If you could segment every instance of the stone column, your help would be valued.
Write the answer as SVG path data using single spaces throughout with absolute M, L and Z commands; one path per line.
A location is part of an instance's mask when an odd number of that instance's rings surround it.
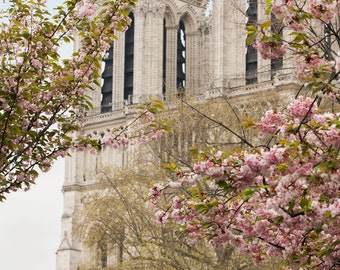
M 197 93 L 199 84 L 199 57 L 203 57 L 202 52 L 199 51 L 200 46 L 199 45 L 200 39 L 200 35 L 199 31 L 192 31 L 186 33 L 186 90 L 188 93 L 195 94 Z
M 142 2 L 138 2 L 137 7 L 134 13 L 135 25 L 134 48 L 134 63 L 133 92 L 133 101 L 138 103 L 143 93 L 144 89 L 144 67 L 145 69 L 144 62 L 144 58 L 145 36 L 145 15 L 143 11 L 140 6 Z
M 176 84 L 176 70 L 177 62 L 176 64 L 177 56 L 177 32 L 178 27 L 174 25 L 170 25 L 172 26 L 167 26 L 166 31 L 167 31 L 166 40 L 166 80 L 165 82 L 166 92 L 173 91 L 175 91 L 177 87 Z
M 209 74 L 210 79 L 211 77 L 213 87 L 222 87 L 222 83 L 224 74 L 223 69 L 224 51 L 223 38 L 225 34 L 224 31 L 224 23 L 222 23 L 224 18 L 224 1 L 216 0 L 213 2 L 212 17 L 212 26 L 211 45 L 212 59 L 211 74 Z
M 246 19 L 244 13 L 246 9 L 244 2 L 228 1 L 223 1 L 215 0 L 213 4 L 211 36 L 212 42 L 212 57 L 213 65 L 212 70 L 213 85 L 216 87 L 226 87 L 244 84 L 246 44 L 246 37 L 245 33 Z
M 143 102 L 147 96 L 159 96 L 162 94 L 163 76 L 163 31 L 164 21 L 165 5 L 162 3 L 153 1 L 146 0 L 139 2 L 135 15 L 136 20 L 135 29 L 136 32 L 135 37 L 135 65 L 134 74 L 135 78 L 134 91 L 135 95 L 140 99 L 139 101 Z

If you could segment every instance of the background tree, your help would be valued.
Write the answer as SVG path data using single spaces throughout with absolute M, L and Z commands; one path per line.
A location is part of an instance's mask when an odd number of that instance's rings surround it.
M 303 83 L 295 99 L 285 110 L 268 110 L 259 122 L 249 121 L 245 125 L 259 130 L 260 136 L 270 136 L 261 144 L 247 143 L 248 148 L 231 153 L 217 147 L 195 151 L 194 162 L 191 166 L 177 167 L 173 163 L 166 167 L 178 181 L 164 186 L 157 185 L 150 191 L 151 202 L 156 203 L 158 199 L 176 186 L 180 194 L 174 197 L 171 205 L 157 211 L 158 219 L 164 224 L 170 216 L 189 240 L 207 238 L 214 247 L 222 247 L 229 244 L 251 254 L 256 263 L 260 263 L 273 257 L 285 258 L 285 268 L 290 269 L 338 269 L 340 265 L 340 200 L 339 196 L 340 184 L 339 150 L 340 144 L 339 117 L 338 109 L 339 91 L 338 79 L 339 71 L 339 57 L 336 52 L 339 48 L 339 1 L 267 1 L 267 14 L 272 13 L 282 25 L 283 35 L 278 34 L 277 29 L 272 33 L 271 21 L 248 27 L 248 41 L 256 39 L 256 47 L 264 58 L 270 59 L 282 57 L 288 49 L 295 59 L 295 77 Z M 324 113 L 320 108 L 324 108 L 332 112 Z

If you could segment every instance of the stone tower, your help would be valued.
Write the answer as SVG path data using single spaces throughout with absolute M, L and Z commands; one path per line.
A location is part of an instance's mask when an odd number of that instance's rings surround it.
M 108 129 L 126 125 L 132 114 L 134 104 L 145 101 L 148 96 L 163 98 L 171 91 L 185 92 L 204 97 L 227 95 L 243 95 L 253 91 L 270 89 L 274 86 L 272 80 L 274 75 L 285 76 L 279 72 L 285 64 L 282 60 L 275 66 L 269 61 L 260 60 L 256 52 L 245 44 L 245 26 L 263 17 L 260 11 L 264 10 L 256 0 L 241 1 L 230 0 L 139 0 L 135 9 L 131 10 L 130 16 L 132 20 L 130 28 L 124 33 L 118 33 L 118 38 L 111 47 L 103 64 L 103 86 L 91 93 L 94 109 L 89 111 L 83 131 L 86 136 L 97 136 Z M 73 234 L 73 223 L 85 194 L 96 188 L 95 176 L 101 164 L 125 165 L 128 160 L 127 152 L 120 150 L 101 149 L 100 153 L 93 155 L 86 152 L 75 152 L 66 161 L 66 174 L 63 188 L 64 200 L 64 209 L 61 224 L 62 236 L 61 243 L 57 251 L 57 270 L 77 270 L 80 261 L 85 255 L 81 240 Z
M 133 23 L 125 33 L 118 33 L 118 38 L 111 47 L 108 53 L 108 58 L 103 61 L 103 84 L 101 88 L 91 94 L 94 108 L 88 115 L 83 133 L 90 135 L 98 134 L 110 127 L 125 126 L 131 114 L 133 104 L 143 102 L 149 96 L 161 98 L 166 96 L 167 91 L 189 91 L 196 94 L 202 93 L 206 86 L 205 70 L 208 57 L 209 43 L 207 18 L 205 14 L 208 0 L 140 0 L 130 14 Z M 104 163 L 122 165 L 128 161 L 126 153 L 122 151 L 115 151 L 112 155 L 108 149 L 103 149 L 100 154 L 94 155 L 84 152 L 72 153 L 72 157 L 66 159 L 66 174 L 63 188 L 64 200 L 64 209 L 61 222 L 62 236 L 61 243 L 57 251 L 57 270 L 77 270 L 79 261 L 84 256 L 82 242 L 73 235 L 73 221 L 82 202 L 84 195 L 95 186 L 95 175 L 100 165 Z

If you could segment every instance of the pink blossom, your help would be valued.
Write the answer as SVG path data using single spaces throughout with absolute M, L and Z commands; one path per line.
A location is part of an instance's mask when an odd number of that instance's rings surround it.
M 169 216 L 168 212 L 166 212 L 162 210 L 158 210 L 155 214 L 157 218 L 157 222 L 161 225 L 165 225 L 167 223 Z
M 296 31 L 304 31 L 306 27 L 308 24 L 307 22 L 300 19 L 301 15 L 300 17 L 295 14 L 304 11 L 299 8 L 300 7 L 296 7 L 296 2 L 293 0 L 274 0 L 272 4 L 272 13 L 279 19 L 277 20 L 282 20 L 286 27 L 290 28 Z
M 244 162 L 254 171 L 259 171 L 261 167 L 260 163 L 261 159 L 261 157 L 257 154 L 246 154 L 244 158 Z
M 317 109 L 317 104 L 310 98 L 309 97 L 305 98 L 301 96 L 300 97 L 294 100 L 288 107 L 288 109 L 293 116 L 302 119 L 307 117 L 311 117 L 316 111 Z
M 340 132 L 339 128 L 333 126 L 328 129 L 329 130 L 324 130 L 320 132 L 324 143 L 328 146 L 332 146 L 337 149 L 339 149 L 340 147 Z
M 211 161 L 205 161 L 207 162 L 202 162 L 198 164 L 196 164 L 195 163 L 194 168 L 193 167 L 195 173 L 199 173 L 204 171 L 214 166 L 214 163 Z
M 119 142 L 120 142 L 121 145 L 126 145 L 128 142 L 128 138 L 126 137 L 121 137 Z
M 181 209 L 183 207 L 183 203 L 181 203 L 185 200 L 177 196 L 175 196 L 172 201 L 172 205 L 174 209 Z
M 37 69 L 41 69 L 42 68 L 42 64 L 40 60 L 36 59 L 32 59 L 31 61 L 33 66 Z
M 191 183 L 195 182 L 198 178 L 198 175 L 195 173 L 185 173 L 180 180 L 183 182 Z
M 272 110 L 270 110 L 265 113 L 264 117 L 262 117 L 260 122 L 255 125 L 259 128 L 260 128 L 262 134 L 274 134 L 278 129 L 278 128 L 284 124 L 284 120 L 283 115 L 279 112 L 275 112 Z
M 321 0 L 310 0 L 309 7 L 308 7 L 311 14 L 312 14 L 317 18 L 327 23 L 331 21 L 338 12 L 337 7 L 337 1 Z
M 97 9 L 95 5 L 95 4 L 89 2 L 85 2 L 79 9 L 78 14 L 78 16 L 82 17 L 86 16 L 90 16 L 89 17 L 95 14 Z
M 149 197 L 152 203 L 155 204 L 155 203 L 162 194 L 162 192 L 164 189 L 164 187 L 159 184 L 155 184 L 150 190 L 149 193 Z
M 328 81 L 328 77 L 323 75 L 322 74 L 322 73 L 331 74 L 333 70 L 333 62 L 331 62 L 327 60 L 322 56 L 320 56 L 318 52 L 314 52 L 310 54 L 298 57 L 295 62 L 296 66 L 294 73 L 297 78 L 301 80 L 308 80 L 312 78 L 318 78 L 326 82 Z
M 275 39 L 268 40 L 267 36 L 264 40 L 264 36 L 265 35 L 261 34 L 257 36 L 256 43 L 252 46 L 256 49 L 257 49 L 263 59 L 274 59 L 282 57 L 285 55 L 286 51 L 287 44 L 286 43 L 274 40 Z

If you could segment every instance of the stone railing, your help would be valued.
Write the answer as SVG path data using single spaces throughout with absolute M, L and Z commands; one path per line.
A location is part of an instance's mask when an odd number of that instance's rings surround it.
M 282 71 L 275 74 L 274 79 L 250 84 L 245 84 L 244 78 L 233 78 L 225 81 L 224 85 L 221 87 L 217 87 L 204 90 L 201 91 L 202 94 L 196 96 L 197 100 L 202 101 L 222 97 L 239 97 L 259 93 L 268 90 L 279 89 L 282 87 L 292 84 L 296 84 L 289 69 L 285 72 Z M 127 118 L 135 113 L 137 104 L 134 104 L 129 102 L 125 102 L 121 109 L 111 111 L 102 113 L 100 108 L 95 108 L 89 112 L 85 120 L 85 124 L 90 123 L 92 124 Z M 176 101 L 172 102 L 164 99 L 164 96 L 159 96 L 154 98 L 165 100 L 167 107 L 172 108 L 176 105 Z M 140 97 L 138 100 L 148 100 Z M 265 75 L 261 74 L 259 77 Z

